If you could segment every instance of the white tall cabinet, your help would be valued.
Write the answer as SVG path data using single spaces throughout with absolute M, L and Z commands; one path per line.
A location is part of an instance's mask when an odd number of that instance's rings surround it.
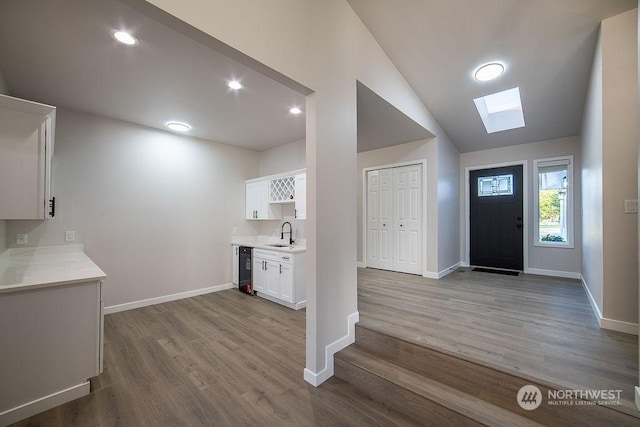
M 50 188 L 51 160 L 53 148 L 53 132 L 55 120 L 55 107 L 11 97 L 0 94 L 0 219 L 46 219 L 53 216 L 53 210 L 50 206 Z
M 422 165 L 416 165 L 367 171 L 367 267 L 416 274 L 422 274 L 422 232 L 423 228 L 422 219 Z

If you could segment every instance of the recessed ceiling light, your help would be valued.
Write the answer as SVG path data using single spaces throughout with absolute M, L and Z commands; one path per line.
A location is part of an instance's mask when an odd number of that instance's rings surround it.
M 241 89 L 243 87 L 241 83 L 239 81 L 235 80 L 232 80 L 228 82 L 228 86 L 230 89 L 237 90 Z
M 191 130 L 191 126 L 185 123 L 177 122 L 169 122 L 165 125 L 171 130 L 181 132 L 186 132 L 190 130 Z
M 130 46 L 136 45 L 139 43 L 137 39 L 131 34 L 127 32 L 123 31 L 113 31 L 112 33 L 112 37 L 119 42 Z
M 499 63 L 490 63 L 482 66 L 475 71 L 474 76 L 476 80 L 484 82 L 493 80 L 497 78 L 504 73 L 504 66 Z
M 292 114 L 301 114 L 302 112 L 302 110 L 298 107 L 293 107 L 288 111 Z

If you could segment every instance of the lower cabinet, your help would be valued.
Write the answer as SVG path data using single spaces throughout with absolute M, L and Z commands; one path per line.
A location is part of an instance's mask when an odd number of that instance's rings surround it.
M 232 245 L 232 283 L 236 285 L 240 284 L 239 283 L 239 245 Z
M 103 370 L 102 354 L 103 316 L 102 283 L 99 279 L 86 282 L 0 293 L 0 426 L 8 425 L 61 404 L 88 394 L 90 390 L 89 378 L 99 375 Z
M 306 254 L 302 252 L 294 254 L 258 249 L 253 250 L 253 287 L 258 295 L 292 308 L 297 309 L 305 307 L 306 303 L 304 272 L 304 266 Z

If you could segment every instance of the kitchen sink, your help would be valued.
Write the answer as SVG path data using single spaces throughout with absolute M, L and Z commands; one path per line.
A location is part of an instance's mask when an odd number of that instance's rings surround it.
M 285 244 L 266 244 L 266 246 L 282 248 L 287 247 L 289 247 L 289 245 Z

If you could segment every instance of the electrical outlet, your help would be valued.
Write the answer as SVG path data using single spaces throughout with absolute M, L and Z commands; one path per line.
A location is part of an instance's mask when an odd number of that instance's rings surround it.
M 65 231 L 65 241 L 68 242 L 73 242 L 75 239 L 75 231 Z
M 232 235 L 236 235 L 237 233 L 238 232 L 237 227 L 232 227 Z
M 16 234 L 16 244 L 19 245 L 25 245 L 28 243 L 28 239 L 27 234 Z
M 629 214 L 638 213 L 638 200 L 625 200 L 624 203 L 624 213 Z

